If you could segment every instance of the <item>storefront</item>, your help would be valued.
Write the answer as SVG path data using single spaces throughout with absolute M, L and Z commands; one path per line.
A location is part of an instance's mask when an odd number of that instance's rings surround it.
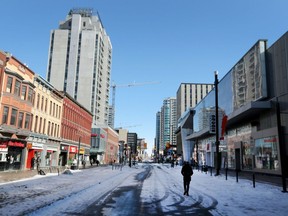
M 270 136 L 272 137 L 268 137 L 257 139 L 255 141 L 255 167 L 256 169 L 260 169 L 274 171 L 280 171 L 279 157 L 278 153 L 278 149 L 277 144 L 278 146 L 277 140 L 278 140 L 276 136 Z
M 30 169 L 34 169 L 36 167 L 36 163 L 35 162 L 37 157 L 41 158 L 43 150 L 43 144 L 39 143 L 31 142 L 33 143 L 27 143 L 28 157 L 27 156 L 26 168 Z
M 58 165 L 57 160 L 58 152 L 58 148 L 53 146 L 44 146 L 46 147 L 45 162 L 45 166 L 56 166 Z
M 12 169 L 18 170 L 21 169 L 22 154 L 24 147 L 25 149 L 26 144 L 25 142 L 21 142 L 16 140 L 11 140 L 7 141 L 2 141 L 0 142 L 1 166 L 1 170 L 5 170 Z
M 74 159 L 76 159 L 78 155 L 77 156 L 78 152 L 78 147 L 76 146 L 71 146 L 73 145 L 69 146 L 69 152 L 68 161 L 68 165 L 72 165 Z
M 69 146 L 67 145 L 65 145 L 61 144 L 60 147 L 60 152 L 58 164 L 59 166 L 63 166 L 67 165 L 68 154 L 69 150 Z

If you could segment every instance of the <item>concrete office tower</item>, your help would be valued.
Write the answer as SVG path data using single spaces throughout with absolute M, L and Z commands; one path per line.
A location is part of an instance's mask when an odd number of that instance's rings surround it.
M 60 22 L 59 29 L 51 30 L 47 74 L 47 79 L 56 89 L 65 91 L 81 104 L 93 114 L 93 121 L 92 126 L 104 126 L 108 125 L 109 102 L 110 83 L 112 54 L 112 46 L 109 37 L 106 32 L 100 19 L 99 14 L 93 16 L 92 9 L 72 9 L 68 14 L 65 21 Z
M 214 84 L 191 83 L 190 83 L 181 83 L 177 91 L 177 121 L 185 111 L 189 109 L 194 107 L 198 103 L 213 89 L 214 85 Z

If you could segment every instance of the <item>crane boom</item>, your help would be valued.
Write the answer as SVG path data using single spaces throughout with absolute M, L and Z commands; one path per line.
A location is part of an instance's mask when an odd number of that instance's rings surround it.
M 113 119 L 113 123 L 112 127 L 114 128 L 114 124 L 115 110 L 115 100 L 116 90 L 116 86 L 117 88 L 120 87 L 129 87 L 138 86 L 154 84 L 158 84 L 161 83 L 156 81 L 153 81 L 149 82 L 142 82 L 138 83 L 134 82 L 129 84 L 125 84 L 119 85 L 115 84 L 111 85 L 112 91 L 112 105 Z

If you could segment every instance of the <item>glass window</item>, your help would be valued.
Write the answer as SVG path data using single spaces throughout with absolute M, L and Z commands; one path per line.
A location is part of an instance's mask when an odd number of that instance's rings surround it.
M 29 100 L 32 104 L 33 100 L 32 102 L 33 98 L 33 89 L 31 88 L 29 88 L 28 95 L 28 102 Z
M 21 95 L 21 99 L 24 100 L 26 99 L 27 90 L 27 86 L 22 86 Z
M 34 132 L 37 132 L 38 122 L 38 116 L 35 116 L 35 121 L 34 128 Z
M 13 79 L 12 77 L 8 77 L 7 79 L 6 92 L 12 93 L 12 89 Z
M 47 111 L 48 99 L 46 97 L 45 104 L 45 113 L 47 113 Z
M 41 133 L 42 129 L 42 117 L 40 117 L 39 122 L 39 133 Z
M 10 121 L 10 125 L 15 125 L 16 126 L 17 112 L 18 112 L 16 108 L 15 110 L 13 107 L 11 116 Z
M 3 109 L 2 124 L 7 124 L 8 120 L 9 107 L 4 107 Z
M 18 128 L 22 128 L 23 124 L 24 113 L 23 112 L 19 112 L 18 119 Z
M 18 96 L 20 96 L 20 92 L 21 82 L 18 80 L 16 80 L 14 90 L 14 94 Z
M 27 114 L 26 112 L 25 125 L 25 129 L 30 129 L 30 128 L 31 114 Z
M 43 111 L 44 103 L 44 96 L 42 96 L 41 103 L 41 111 Z
M 40 99 L 40 94 L 38 94 L 37 97 L 37 109 L 39 109 Z
M 270 136 L 272 137 L 268 137 L 255 140 L 255 168 L 261 169 L 274 170 L 278 170 L 280 169 L 279 164 L 279 159 L 277 145 L 277 137 L 275 136 Z

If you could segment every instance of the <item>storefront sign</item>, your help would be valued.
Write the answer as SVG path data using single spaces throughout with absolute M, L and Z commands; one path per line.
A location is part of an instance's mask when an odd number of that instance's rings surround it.
M 8 144 L 8 146 L 19 147 L 20 147 L 24 148 L 25 146 L 25 144 L 20 142 L 14 141 L 9 141 Z
M 43 150 L 43 144 L 37 143 L 32 143 L 32 149 L 36 149 Z
M 75 146 L 70 146 L 69 151 L 71 153 L 77 153 L 78 152 L 78 148 Z
M 84 148 L 80 148 L 80 150 L 79 154 L 84 154 L 85 153 L 85 149 Z

